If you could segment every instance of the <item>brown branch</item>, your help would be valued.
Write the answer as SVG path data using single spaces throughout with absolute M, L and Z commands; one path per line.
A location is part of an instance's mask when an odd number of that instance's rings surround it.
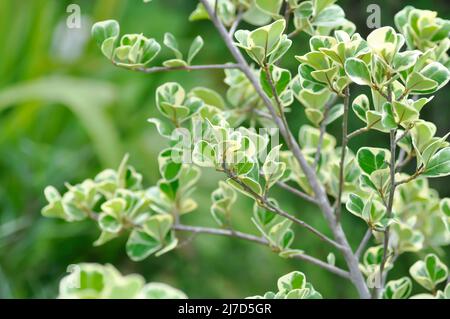
M 161 72 L 178 71 L 182 70 L 185 71 L 203 70 L 220 69 L 222 70 L 227 69 L 239 69 L 240 65 L 236 64 L 229 63 L 225 64 L 221 64 L 201 65 L 183 66 L 169 67 L 159 66 L 147 68 L 135 68 L 131 70 L 133 70 L 149 74 Z
M 268 200 L 264 197 L 258 194 L 252 189 L 247 185 L 237 176 L 231 171 L 227 169 L 224 164 L 224 171 L 227 175 L 227 176 L 238 184 L 258 202 L 267 209 L 272 212 L 281 216 L 306 229 L 315 235 L 321 240 L 330 244 L 340 250 L 344 249 L 341 245 L 328 237 L 307 223 L 291 215 L 280 208 L 274 205 Z
M 190 232 L 196 234 L 206 234 L 224 236 L 233 237 L 249 241 L 266 246 L 270 245 L 268 240 L 263 237 L 259 237 L 245 233 L 240 232 L 232 230 L 224 229 L 211 228 L 178 224 L 171 227 L 176 231 L 181 231 Z M 290 256 L 293 258 L 306 261 L 313 264 L 318 266 L 344 278 L 349 278 L 349 273 L 337 267 L 324 262 L 316 258 L 309 255 L 301 253 Z
M 301 191 L 283 182 L 277 182 L 277 185 L 282 188 L 303 199 L 312 203 L 317 204 L 317 203 L 316 199 Z

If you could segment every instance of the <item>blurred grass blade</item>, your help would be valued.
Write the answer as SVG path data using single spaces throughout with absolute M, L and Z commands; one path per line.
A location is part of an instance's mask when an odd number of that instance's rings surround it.
M 0 112 L 10 107 L 26 102 L 35 102 L 54 103 L 61 104 L 67 107 L 77 116 L 92 140 L 99 158 L 103 165 L 109 166 L 113 166 L 120 161 L 122 154 L 120 139 L 114 126 L 110 118 L 105 111 L 105 107 L 113 103 L 115 99 L 115 90 L 113 86 L 105 82 L 85 79 L 81 80 L 73 77 L 57 76 L 46 77 L 16 85 L 8 87 L 0 91 Z

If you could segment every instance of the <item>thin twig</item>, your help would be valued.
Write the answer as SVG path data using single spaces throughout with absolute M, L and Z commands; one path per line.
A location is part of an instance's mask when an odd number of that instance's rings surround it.
M 253 112 L 259 116 L 260 116 L 267 119 L 272 120 L 272 119 L 271 115 L 261 110 L 255 108 L 254 107 Z
M 369 228 L 366 232 L 357 249 L 355 253 L 356 258 L 360 259 L 362 255 L 362 254 L 366 247 L 372 236 L 372 229 Z
M 410 128 L 406 128 L 408 129 L 405 129 L 403 133 L 397 138 L 396 137 L 395 143 L 398 144 L 403 138 L 407 136 L 410 130 Z
M 262 196 L 257 193 L 247 185 L 237 176 L 231 171 L 227 169 L 224 164 L 224 171 L 228 177 L 238 184 L 256 200 L 268 210 L 281 216 L 306 229 L 315 235 L 321 240 L 330 244 L 340 250 L 342 250 L 342 245 L 341 245 L 328 237 L 307 223 L 291 215 L 280 208 L 272 204 L 269 200 Z
M 390 132 L 390 146 L 391 156 L 389 168 L 390 172 L 390 188 L 388 200 L 386 210 L 386 216 L 389 220 L 392 216 L 393 203 L 396 186 L 395 176 L 396 170 L 395 166 L 396 162 L 396 142 L 395 144 L 396 129 L 392 129 Z M 380 265 L 380 269 L 379 273 L 382 279 L 383 277 L 384 270 L 388 256 L 388 252 L 390 235 L 390 228 L 388 224 L 384 232 L 383 253 L 383 257 Z M 377 287 L 376 295 L 379 299 L 381 293 L 383 289 L 383 284 L 381 287 Z
M 243 15 L 244 12 L 241 10 L 240 9 L 237 15 L 235 20 L 231 26 L 229 30 L 229 36 L 232 38 L 238 27 L 242 19 Z
M 349 140 L 359 135 L 369 131 L 371 129 L 368 127 L 364 127 L 359 129 L 358 129 L 354 131 L 349 134 L 348 133 L 347 139 Z
M 220 70 L 227 69 L 239 69 L 241 65 L 229 63 L 227 64 L 219 64 L 203 65 L 199 65 L 170 67 L 159 66 L 148 68 L 136 68 L 131 70 L 133 70 L 141 72 L 148 74 L 161 72 L 178 71 L 182 70 L 187 71 L 201 70 L 222 69 Z
M 423 173 L 424 169 L 422 168 L 419 169 L 413 173 L 414 174 L 403 180 L 397 181 L 395 184 L 396 187 L 403 184 L 408 183 L 411 181 L 412 181 L 417 178 Z
M 409 152 L 406 158 L 398 163 L 396 166 L 396 170 L 399 171 L 412 160 L 414 156 L 412 151 L 410 152 Z
M 288 38 L 292 38 L 294 37 L 301 32 L 301 29 L 297 29 L 293 31 L 288 34 Z
M 266 246 L 269 242 L 264 238 L 228 229 L 209 228 L 205 227 L 193 226 L 184 225 L 180 224 L 175 224 L 172 228 L 177 231 L 186 231 L 197 234 L 200 233 L 227 236 L 234 237 L 261 244 Z
M 282 188 L 303 199 L 312 203 L 317 204 L 317 203 L 316 199 L 305 193 L 283 182 L 277 182 L 277 185 Z
M 259 237 L 245 233 L 226 229 L 222 229 L 203 227 L 178 224 L 171 227 L 176 231 L 181 231 L 190 232 L 196 234 L 207 234 L 223 236 L 233 237 L 249 241 L 266 246 L 270 245 L 269 241 L 263 237 Z M 293 258 L 306 261 L 323 268 L 333 273 L 345 278 L 349 279 L 349 273 L 337 267 L 324 262 L 316 258 L 306 254 L 302 253 L 303 254 L 297 254 L 290 256 Z
M 390 99 L 389 95 L 383 92 L 382 89 L 377 86 L 375 86 L 371 87 L 387 100 L 391 100 Z

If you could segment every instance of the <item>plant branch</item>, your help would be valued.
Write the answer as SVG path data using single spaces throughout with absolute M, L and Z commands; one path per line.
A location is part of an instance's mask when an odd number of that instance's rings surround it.
M 343 122 L 342 125 L 342 145 L 340 162 L 339 169 L 339 185 L 337 198 L 336 205 L 336 219 L 339 220 L 341 215 L 342 207 L 342 196 L 345 183 L 345 178 L 344 174 L 345 168 L 345 159 L 347 150 L 348 138 L 348 118 L 349 102 L 350 96 L 349 85 L 345 89 Z
M 356 258 L 360 259 L 363 252 L 367 246 L 367 245 L 369 241 L 372 236 L 372 229 L 369 228 L 366 232 L 361 241 L 355 253 Z
M 238 184 L 256 200 L 263 206 L 270 211 L 281 216 L 306 229 L 315 235 L 323 241 L 328 243 L 340 250 L 342 250 L 342 246 L 338 243 L 323 234 L 312 226 L 305 222 L 291 215 L 280 208 L 274 205 L 264 197 L 258 194 L 252 189 L 247 185 L 237 176 L 231 171 L 227 169 L 224 164 L 224 171 L 227 175 L 227 176 Z
M 241 10 L 240 9 L 237 15 L 235 20 L 231 26 L 228 32 L 229 32 L 229 36 L 232 38 L 238 27 L 242 19 L 243 15 L 244 12 Z
M 271 115 L 261 110 L 255 108 L 254 107 L 253 112 L 259 116 L 264 118 L 267 119 L 272 120 L 272 119 Z
M 240 66 L 241 70 L 246 76 L 254 87 L 256 91 L 263 101 L 277 126 L 284 139 L 288 142 L 293 155 L 298 162 L 308 180 L 310 185 L 313 190 L 319 206 L 324 214 L 337 242 L 343 246 L 342 252 L 350 271 L 350 279 L 358 291 L 361 298 L 370 298 L 370 294 L 359 266 L 358 260 L 355 257 L 341 225 L 335 218 L 333 209 L 331 206 L 324 188 L 319 181 L 314 171 L 305 158 L 298 144 L 293 137 L 291 132 L 286 128 L 282 120 L 278 117 L 270 99 L 262 89 L 259 81 L 239 50 L 233 43 L 233 40 L 230 38 L 227 30 L 221 22 L 214 14 L 213 10 L 207 0 L 200 0 L 207 11 L 212 21 L 230 52 Z
M 178 224 L 171 227 L 176 231 L 181 231 L 190 232 L 196 234 L 206 234 L 224 236 L 233 237 L 249 241 L 266 246 L 270 245 L 269 241 L 263 237 L 259 237 L 245 233 L 237 231 L 225 229 L 209 228 L 205 227 L 193 226 Z M 318 266 L 335 274 L 344 278 L 349 278 L 349 273 L 335 266 L 329 264 L 309 255 L 305 254 L 297 254 L 290 257 L 293 258 L 306 261 L 313 264 Z
M 169 67 L 159 66 L 148 68 L 139 68 L 131 69 L 148 74 L 162 72 L 177 71 L 181 70 L 188 71 L 201 70 L 222 69 L 239 69 L 240 65 L 236 64 L 229 63 L 225 64 L 218 64 L 204 65 L 200 65 Z
M 317 203 L 316 199 L 301 191 L 283 182 L 277 182 L 277 185 L 282 188 L 303 199 L 312 203 L 317 204 Z
M 420 176 L 423 172 L 423 168 L 420 169 L 414 172 L 414 174 L 405 179 L 398 181 L 395 184 L 396 187 L 403 184 L 408 183 L 413 180 Z
M 185 231 L 197 234 L 202 233 L 207 234 L 226 236 L 234 237 L 264 245 L 268 245 L 268 241 L 265 238 L 252 235 L 229 229 L 207 228 L 208 227 L 191 226 L 179 224 L 175 224 L 172 228 L 177 231 Z
M 395 191 L 397 185 L 395 179 L 396 167 L 395 169 L 396 161 L 396 129 L 392 129 L 390 132 L 390 146 L 391 156 L 389 168 L 390 170 L 390 188 L 388 200 L 386 210 L 386 216 L 389 220 L 392 216 L 393 203 Z M 380 269 L 379 274 L 383 279 L 384 270 L 388 256 L 388 252 L 390 235 L 390 229 L 389 224 L 384 231 L 383 254 L 382 260 L 380 264 Z M 383 284 L 380 280 L 381 286 L 376 288 L 376 294 L 377 298 L 379 298 L 383 289 Z
M 348 133 L 347 139 L 349 140 L 359 135 L 369 131 L 371 129 L 368 127 L 363 127 L 354 131 L 349 134 Z
M 407 129 L 405 129 L 403 133 L 397 138 L 396 137 L 395 143 L 398 144 L 403 138 L 407 136 L 410 130 L 409 128 Z

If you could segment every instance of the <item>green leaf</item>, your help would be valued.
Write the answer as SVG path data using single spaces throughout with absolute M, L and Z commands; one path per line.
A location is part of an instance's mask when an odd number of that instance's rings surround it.
M 315 0 L 314 2 L 313 0 L 314 8 L 314 12 L 316 15 L 320 13 L 324 9 L 335 3 L 338 0 Z
M 185 92 L 182 86 L 177 83 L 173 82 L 168 82 L 158 87 L 156 91 L 156 104 L 160 112 L 165 116 L 173 120 L 173 112 L 177 113 L 177 107 L 181 106 L 184 101 L 185 97 Z M 186 110 L 182 111 L 186 115 Z M 189 109 L 185 107 L 189 113 Z
M 410 278 L 408 277 L 404 277 L 397 280 L 393 280 L 388 282 L 386 285 L 383 295 L 385 299 L 407 299 L 410 295 L 412 291 L 412 282 Z
M 335 255 L 333 253 L 329 253 L 327 256 L 327 263 L 333 266 L 335 265 L 336 259 Z
M 450 198 L 443 198 L 440 203 L 440 208 L 441 212 L 447 216 L 448 217 L 450 217 Z
M 301 289 L 305 288 L 306 284 L 306 276 L 301 272 L 297 271 L 293 271 L 293 272 L 287 274 L 279 278 L 277 284 L 279 291 L 284 292 L 288 292 L 295 289 Z
M 151 217 L 147 220 L 143 226 L 145 233 L 156 239 L 160 242 L 163 242 L 171 228 L 173 223 L 173 216 L 168 214 L 161 214 L 159 215 L 155 215 Z
M 269 97 L 274 97 L 273 91 L 274 89 L 279 97 L 288 86 L 291 81 L 291 74 L 288 70 L 277 67 L 273 65 L 269 67 L 270 75 L 270 79 L 272 80 L 274 88 L 273 89 L 269 79 L 268 75 L 265 70 L 261 70 L 260 75 L 260 79 L 261 85 L 265 92 Z
M 189 17 L 189 21 L 193 22 L 191 21 L 205 20 L 209 19 L 209 15 L 202 3 L 198 3 L 196 9 L 191 13 Z
M 267 210 L 267 209 L 260 206 L 255 202 L 254 206 L 253 207 L 253 213 L 256 220 L 263 226 L 265 226 L 269 224 L 277 216 L 274 212 Z
M 181 60 L 183 60 L 183 54 L 179 51 L 178 44 L 177 40 L 176 39 L 171 33 L 167 32 L 168 33 L 165 33 L 163 42 L 165 46 L 172 50 L 175 55 L 176 59 Z
M 204 42 L 201 36 L 197 36 L 193 41 L 191 45 L 189 50 L 188 55 L 187 63 L 190 64 L 191 64 L 192 61 L 202 48 L 204 44 Z
M 315 26 L 319 27 L 332 28 L 336 28 L 342 25 L 345 21 L 345 14 L 343 10 L 340 6 L 336 5 L 332 5 L 327 7 L 319 13 L 317 15 L 314 19 L 312 23 Z
M 58 298 L 63 299 L 129 299 L 138 298 L 139 294 L 145 283 L 143 278 L 139 275 L 130 275 L 124 276 L 117 271 L 112 265 L 102 265 L 90 263 L 80 263 L 82 264 L 71 265 L 71 272 L 61 280 L 59 288 L 59 294 Z
M 315 70 L 325 70 L 330 68 L 330 64 L 328 59 L 326 55 L 322 52 L 314 51 L 315 52 L 310 52 L 308 53 L 303 56 L 295 56 L 296 59 L 302 63 L 304 63 L 310 66 Z
M 292 225 L 292 221 L 286 219 L 281 222 L 278 223 L 271 227 L 268 234 L 268 238 L 272 245 L 281 249 L 285 249 L 288 248 L 290 243 L 292 242 L 294 234 L 293 233 L 291 229 L 290 231 L 290 226 Z
M 330 108 L 327 116 L 325 120 L 325 124 L 330 124 L 336 120 L 344 114 L 344 104 L 340 103 L 341 104 L 337 104 Z
M 127 254 L 131 260 L 136 261 L 140 261 L 146 258 L 157 251 L 162 248 L 161 243 L 156 239 L 141 231 L 133 230 L 127 242 L 126 247 Z
M 215 91 L 211 89 L 203 87 L 196 87 L 189 92 L 189 96 L 194 96 L 202 100 L 205 104 L 209 105 L 214 106 L 220 109 L 224 109 L 226 106 L 225 102 L 221 95 L 219 94 Z
M 385 128 L 390 130 L 391 129 L 397 128 L 397 124 L 395 120 L 394 112 L 393 111 L 392 104 L 388 102 L 386 102 L 383 106 L 382 120 L 381 122 L 382 124 Z
M 322 70 L 318 70 L 311 72 L 311 76 L 316 80 L 331 87 L 338 72 L 339 68 L 336 64 L 330 68 Z
M 450 175 L 450 147 L 448 147 L 443 149 L 438 152 L 433 156 L 431 158 L 427 165 L 423 175 L 429 177 L 440 177 Z
M 107 214 L 103 213 L 99 215 L 99 219 L 98 222 L 101 229 L 103 231 L 111 233 L 118 233 L 122 228 L 122 226 L 119 220 L 114 216 Z
M 346 209 L 350 212 L 358 217 L 362 218 L 362 214 L 364 207 L 364 202 L 362 198 L 355 194 L 350 194 L 349 197 L 349 199 L 346 204 Z
M 175 236 L 173 232 L 169 235 L 170 239 L 168 243 L 166 238 L 165 246 L 162 249 L 157 252 L 156 252 L 155 256 L 158 257 L 176 248 L 178 244 L 178 240 Z
M 358 163 L 360 167 L 365 173 L 370 174 L 375 171 L 381 169 L 388 167 L 388 162 L 390 158 L 390 152 L 384 149 L 378 148 L 363 147 L 359 149 L 356 156 Z
M 364 94 L 360 94 L 353 100 L 352 104 L 352 108 L 355 113 L 362 121 L 366 122 L 366 112 L 370 110 L 370 103 L 368 97 Z
M 438 284 L 446 280 L 448 275 L 448 269 L 446 265 L 434 254 L 428 254 L 423 261 L 421 260 L 416 262 L 410 269 L 410 273 L 413 278 L 422 286 L 429 291 L 433 291 Z
M 412 72 L 408 77 L 406 83 L 405 89 L 412 93 L 413 94 L 419 94 L 423 92 L 426 92 L 433 89 L 437 87 L 438 83 L 435 81 L 426 77 L 422 74 L 417 72 Z
M 395 31 L 392 27 L 383 27 L 374 30 L 369 34 L 367 38 L 367 42 L 368 46 L 372 49 L 374 53 L 383 58 L 386 63 L 390 64 L 397 50 L 398 43 L 398 39 L 397 35 Z
M 112 59 L 116 41 L 120 34 L 120 27 L 118 22 L 114 20 L 105 20 L 107 21 L 96 22 L 93 26 L 91 31 L 92 35 L 96 42 L 102 49 L 103 54 L 108 58 Z
M 196 144 L 194 148 L 192 158 L 193 156 L 193 162 L 197 165 L 201 166 L 202 167 L 215 167 L 217 159 L 216 158 L 216 153 L 214 148 L 206 141 L 201 141 Z
M 161 48 L 160 44 L 156 40 L 147 38 L 141 34 L 125 34 L 121 39 L 120 44 L 121 45 L 114 50 L 115 63 L 118 65 L 130 68 L 134 68 L 146 66 L 156 57 L 159 52 Z
M 181 171 L 182 166 L 181 159 L 175 158 L 178 156 L 175 149 L 168 148 L 162 151 L 161 151 L 158 157 L 158 161 L 160 172 L 162 176 L 166 181 L 171 182 L 178 178 Z
M 279 152 L 282 145 L 278 145 L 278 146 L 272 149 L 267 156 L 263 165 L 262 170 L 264 177 L 266 181 L 266 188 L 268 189 L 278 182 L 284 174 L 286 167 L 285 163 L 279 161 Z
M 393 66 L 396 71 L 399 72 L 406 70 L 414 66 L 418 58 L 421 54 L 421 52 L 417 50 L 413 50 L 415 51 L 408 51 L 400 52 L 396 54 L 393 60 Z
M 159 134 L 164 137 L 169 138 L 170 138 L 174 128 L 168 124 L 156 118 L 150 118 L 146 121 L 155 125 Z
M 432 62 L 424 67 L 420 72 L 421 75 L 428 79 L 436 82 L 437 86 L 433 88 L 427 89 L 424 93 L 428 94 L 438 90 L 443 87 L 449 82 L 450 78 L 450 72 L 447 67 L 438 62 Z
M 393 104 L 393 109 L 395 112 L 395 119 L 397 123 L 404 124 L 407 126 L 408 124 L 415 121 L 419 119 L 419 113 L 416 109 L 409 105 L 405 103 L 397 102 L 399 101 L 394 101 Z
M 288 39 L 286 34 L 283 34 L 280 40 L 280 43 L 272 53 L 269 58 L 269 64 L 272 65 L 276 63 L 280 58 L 284 56 L 284 54 L 288 51 L 292 44 L 292 40 Z
M 254 198 L 253 192 L 259 195 L 262 195 L 262 189 L 259 183 L 250 177 L 245 176 L 243 177 L 239 177 L 240 183 L 237 182 L 231 179 L 227 179 L 227 182 L 237 190 L 247 196 Z M 243 185 L 240 184 L 242 183 Z
M 188 63 L 183 60 L 179 59 L 170 59 L 165 61 L 164 60 L 163 65 L 164 67 L 173 68 L 180 68 L 187 67 L 188 65 Z
M 163 283 L 150 283 L 145 285 L 141 293 L 142 297 L 146 299 L 187 299 L 188 297 L 183 292 L 168 285 Z
M 345 65 L 345 71 L 352 81 L 360 85 L 371 85 L 371 79 L 369 70 L 367 64 L 363 61 L 359 59 L 355 58 L 350 58 L 346 60 Z
M 419 168 L 422 164 L 426 167 L 427 167 L 432 156 L 440 149 L 448 145 L 447 141 L 446 140 L 450 134 L 450 132 L 443 137 L 441 138 L 436 138 L 432 139 L 428 146 L 426 146 L 422 153 L 418 156 L 417 161 L 417 165 Z
M 255 0 L 255 3 L 258 8 L 267 13 L 273 16 L 279 15 L 278 14 L 281 8 L 283 1 L 284 0 Z
M 239 151 L 235 153 L 235 159 L 237 162 L 230 165 L 229 165 L 237 176 L 244 176 L 250 173 L 254 167 L 255 163 L 253 159 L 243 153 Z

